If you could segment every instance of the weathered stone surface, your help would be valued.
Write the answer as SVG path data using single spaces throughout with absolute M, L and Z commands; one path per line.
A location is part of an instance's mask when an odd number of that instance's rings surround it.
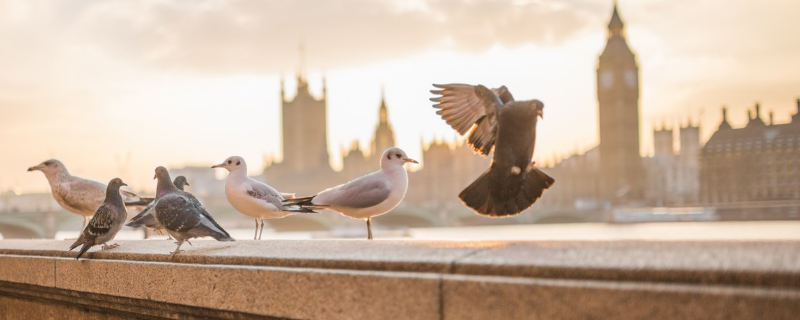
M 114 315 L 90 310 L 71 307 L 67 307 L 63 305 L 31 300 L 13 298 L 0 296 L 0 318 L 6 320 L 22 320 L 39 319 L 62 320 L 82 319 L 83 320 L 103 320 L 107 319 L 118 320 L 132 320 L 137 318 L 128 316 Z
M 5 255 L 0 255 L 0 281 L 7 281 L 12 282 L 25 283 L 42 286 L 55 286 L 55 262 L 51 259 L 40 257 L 14 256 Z
M 0 296 L 16 298 L 15 292 L 29 290 L 31 299 L 39 299 L 36 292 L 62 302 L 88 295 L 101 295 L 103 300 L 120 300 L 120 315 L 175 318 L 198 317 L 194 309 L 213 310 L 218 320 L 256 316 L 311 319 L 576 319 L 693 318 L 712 319 L 788 319 L 800 313 L 800 241 L 697 242 L 647 241 L 556 242 L 539 241 L 509 242 L 318 240 L 286 240 L 221 242 L 195 241 L 172 260 L 169 256 L 175 245 L 170 241 L 120 241 L 120 247 L 109 251 L 92 250 L 81 261 L 74 260 L 75 252 L 67 252 L 68 241 L 0 240 L 0 282 Z M 70 308 L 83 305 L 108 311 L 114 303 L 96 304 L 92 298 L 71 302 Z M 156 313 L 159 304 L 170 307 Z
M 800 287 L 800 241 L 744 241 L 704 242 L 648 241 L 584 241 L 580 242 L 520 242 L 477 252 L 456 262 L 454 273 L 462 274 L 573 279 L 585 279 L 627 281 L 684 282 L 715 284 L 737 284 Z
M 485 276 L 469 276 L 451 275 L 445 277 L 443 288 L 443 319 L 624 319 L 796 319 L 800 311 L 800 292 L 792 289 L 767 289 L 726 286 L 708 286 L 576 280 L 531 279 Z
M 505 246 L 506 242 L 474 241 L 407 241 L 391 240 L 387 241 L 347 240 L 271 240 L 265 241 L 243 240 L 232 242 L 218 242 L 211 240 L 192 240 L 193 245 L 183 244 L 184 252 L 171 259 L 169 253 L 175 249 L 174 241 L 162 240 L 143 240 L 141 241 L 119 241 L 120 246 L 112 250 L 102 250 L 98 247 L 92 249 L 84 256 L 89 259 L 106 259 L 163 262 L 271 266 L 337 269 L 427 272 L 449 272 L 452 262 L 477 250 Z M 75 257 L 77 252 L 66 251 L 70 243 L 66 241 L 46 240 L 37 241 L 17 240 L 2 240 L 0 244 L 0 254 L 14 254 L 41 255 L 59 257 Z
M 439 319 L 439 277 L 435 274 L 364 271 L 344 271 L 317 269 L 270 267 L 177 264 L 102 260 L 81 260 L 59 259 L 56 266 L 57 288 L 117 296 L 137 298 L 232 311 L 238 311 L 277 317 L 323 319 L 376 319 L 391 315 L 398 318 L 417 319 Z

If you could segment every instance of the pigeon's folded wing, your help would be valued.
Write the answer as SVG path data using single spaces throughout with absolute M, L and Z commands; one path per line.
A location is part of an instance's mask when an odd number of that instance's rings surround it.
M 156 204 L 155 211 L 159 222 L 167 229 L 176 232 L 184 233 L 200 224 L 202 213 L 198 211 L 194 204 L 188 198 L 179 196 L 172 197 L 163 199 Z
M 90 238 L 109 233 L 112 227 L 113 222 L 114 223 L 111 211 L 112 209 L 111 205 L 103 204 L 97 210 L 85 229 L 84 230 L 84 235 L 86 238 Z
M 504 87 L 497 89 L 491 90 L 481 85 L 474 86 L 466 84 L 452 84 L 440 85 L 434 84 L 439 90 L 431 90 L 431 93 L 441 95 L 430 100 L 437 103 L 433 107 L 439 109 L 437 113 L 455 130 L 463 136 L 470 132 L 468 142 L 475 152 L 487 157 L 494 145 L 497 123 L 496 118 L 497 110 L 503 106 L 503 102 L 496 92 L 503 94 Z M 504 89 L 506 99 L 513 99 L 508 91 Z
M 183 192 L 183 196 L 188 202 L 192 207 L 192 209 L 200 215 L 198 223 L 208 228 L 214 232 L 217 232 L 223 234 L 227 237 L 229 237 L 229 235 L 214 219 L 211 215 L 193 195 L 187 192 Z

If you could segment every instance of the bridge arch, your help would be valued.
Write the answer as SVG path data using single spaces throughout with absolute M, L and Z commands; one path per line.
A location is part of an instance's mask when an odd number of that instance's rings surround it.
M 21 239 L 42 238 L 44 235 L 42 229 L 38 228 L 24 224 L 20 224 L 0 223 L 0 233 L 4 239 Z

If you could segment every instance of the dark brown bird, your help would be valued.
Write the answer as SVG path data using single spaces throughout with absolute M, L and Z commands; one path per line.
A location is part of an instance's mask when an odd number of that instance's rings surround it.
M 544 104 L 538 100 L 516 101 L 505 86 L 491 90 L 482 85 L 455 84 L 433 85 L 441 90 L 431 90 L 432 94 L 441 95 L 430 100 L 438 103 L 432 106 L 438 109 L 437 113 L 455 130 L 463 136 L 468 136 L 468 142 L 474 152 L 486 157 L 494 148 L 494 156 L 490 167 L 476 180 L 459 194 L 459 198 L 469 207 L 479 214 L 492 217 L 504 217 L 516 215 L 533 205 L 554 182 L 552 178 L 534 166 L 532 159 L 535 146 L 537 119 L 543 117 Z
M 78 259 L 94 245 L 102 244 L 104 250 L 115 248 L 118 244 L 107 245 L 107 242 L 111 241 L 119 231 L 125 221 L 127 214 L 122 198 L 119 192 L 120 186 L 127 186 L 120 178 L 114 178 L 108 184 L 104 202 L 96 211 L 79 237 L 69 248 L 70 251 L 82 245 L 76 258 Z

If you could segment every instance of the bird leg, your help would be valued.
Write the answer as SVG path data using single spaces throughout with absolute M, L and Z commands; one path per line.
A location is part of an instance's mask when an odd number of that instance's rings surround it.
M 258 240 L 261 240 L 261 237 L 263 233 L 264 221 L 264 219 L 261 219 L 261 223 L 260 230 L 258 238 Z
M 371 230 L 371 218 L 367 218 L 366 223 L 367 223 L 368 233 L 368 240 L 372 240 L 373 238 Z
M 85 216 L 83 216 L 83 223 L 81 229 L 82 230 L 84 230 L 87 224 L 88 220 L 89 219 Z
M 188 239 L 184 241 L 186 242 L 191 246 L 193 246 L 189 240 Z
M 170 258 L 173 258 L 175 254 L 177 254 L 181 252 L 183 252 L 184 251 L 179 249 L 182 244 L 183 240 L 177 240 L 179 241 L 175 243 L 178 245 L 175 250 L 176 251 L 170 252 L 171 254 Z
M 258 218 L 254 219 L 256 227 L 254 236 L 254 240 L 257 240 L 258 232 L 259 225 L 258 224 L 258 219 L 256 219 Z
M 117 243 L 111 244 L 113 245 L 109 245 L 105 243 L 104 243 L 102 247 L 103 250 L 108 250 L 113 249 L 119 246 Z

